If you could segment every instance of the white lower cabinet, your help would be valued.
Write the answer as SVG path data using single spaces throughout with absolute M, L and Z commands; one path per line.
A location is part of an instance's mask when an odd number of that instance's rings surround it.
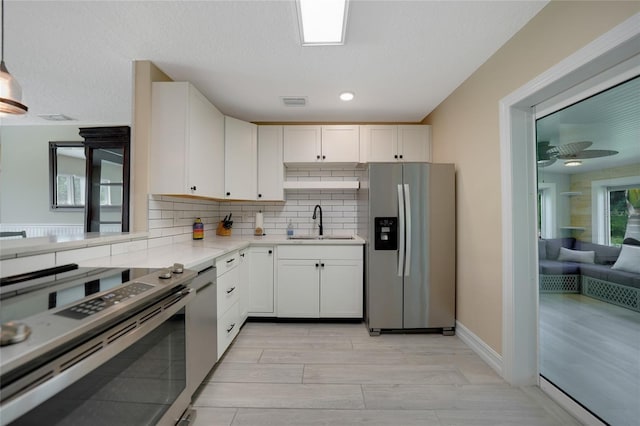
M 277 277 L 277 317 L 326 318 L 363 318 L 363 253 L 362 246 L 298 246 L 288 245 L 279 247 Z
M 319 277 L 320 265 L 319 260 L 300 259 L 278 259 L 278 290 L 277 294 L 278 306 L 278 317 L 306 317 L 315 318 L 319 317 Z
M 247 248 L 239 251 L 240 263 L 238 267 L 239 271 L 239 282 L 240 286 L 239 299 L 239 312 L 241 323 L 244 323 L 248 316 L 248 311 L 250 299 L 250 288 L 252 264 L 252 259 L 250 250 Z
M 275 248 L 272 246 L 257 246 L 249 248 L 249 255 L 251 259 L 251 269 L 249 281 L 248 302 L 248 309 L 249 315 L 254 316 L 273 317 L 275 312 L 274 307 L 274 268 Z
M 352 260 L 337 260 L 329 259 L 327 260 L 322 260 L 322 267 L 320 273 L 320 317 L 327 318 L 333 318 L 363 317 L 363 265 L 362 261 Z
M 234 251 L 216 259 L 217 281 L 217 356 L 219 360 L 237 334 L 242 324 L 240 313 L 242 286 L 240 281 L 241 271 L 241 259 L 239 251 Z
M 237 334 L 241 326 L 239 314 L 238 303 L 234 303 L 218 320 L 217 329 L 218 359 L 220 359 Z

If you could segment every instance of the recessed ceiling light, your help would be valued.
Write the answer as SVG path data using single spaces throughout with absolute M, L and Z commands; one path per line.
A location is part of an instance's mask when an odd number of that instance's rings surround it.
M 565 161 L 564 165 L 568 167 L 572 167 L 579 166 L 582 164 L 582 161 L 578 160 L 567 160 L 569 161 Z
M 346 26 L 348 5 L 348 0 L 297 0 L 297 4 L 299 27 L 303 46 L 324 45 L 340 45 L 344 44 L 344 38 L 346 30 Z
M 344 92 L 339 95 L 339 96 L 342 101 L 350 101 L 354 99 L 354 93 L 352 92 Z

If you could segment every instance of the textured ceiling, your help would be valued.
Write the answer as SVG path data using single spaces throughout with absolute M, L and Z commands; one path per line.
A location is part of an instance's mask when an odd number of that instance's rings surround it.
M 300 47 L 295 1 L 27 1 L 5 0 L 5 62 L 22 86 L 24 103 L 30 107 L 28 116 L 2 119 L 3 124 L 51 124 L 36 116 L 42 114 L 63 114 L 76 119 L 78 124 L 127 124 L 131 122 L 132 60 L 151 60 L 175 80 L 190 80 L 225 114 L 249 121 L 420 121 L 430 112 L 543 7 L 547 1 L 377 1 L 351 0 L 345 46 Z M 309 104 L 303 108 L 286 108 L 281 104 L 280 96 L 306 96 Z M 356 99 L 349 103 L 340 102 L 337 95 L 344 90 L 356 92 Z

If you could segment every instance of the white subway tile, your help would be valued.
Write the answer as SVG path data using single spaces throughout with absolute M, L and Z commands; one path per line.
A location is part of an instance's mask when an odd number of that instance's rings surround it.
M 147 249 L 148 245 L 147 240 L 141 240 L 139 241 L 135 241 L 115 244 L 111 244 L 111 256 Z
M 80 262 L 84 260 L 102 257 L 108 257 L 111 253 L 111 247 L 108 245 L 101 245 L 103 246 L 98 246 L 64 251 L 56 252 L 56 264 L 60 265 Z
M 55 253 L 47 253 L 45 254 L 7 259 L 0 261 L 0 273 L 2 277 L 6 277 L 33 271 L 36 270 L 49 268 L 56 265 L 55 258 Z

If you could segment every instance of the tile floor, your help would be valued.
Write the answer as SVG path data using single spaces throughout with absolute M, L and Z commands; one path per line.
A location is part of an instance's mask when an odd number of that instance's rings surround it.
M 537 387 L 517 388 L 508 385 L 457 337 L 446 337 L 439 334 L 386 334 L 370 338 L 364 324 L 342 323 L 284 323 L 250 322 L 245 325 L 232 345 L 202 387 L 194 405 L 197 410 L 195 426 L 242 425 L 393 425 L 399 426 L 490 425 L 579 425 L 575 420 L 543 394 Z

